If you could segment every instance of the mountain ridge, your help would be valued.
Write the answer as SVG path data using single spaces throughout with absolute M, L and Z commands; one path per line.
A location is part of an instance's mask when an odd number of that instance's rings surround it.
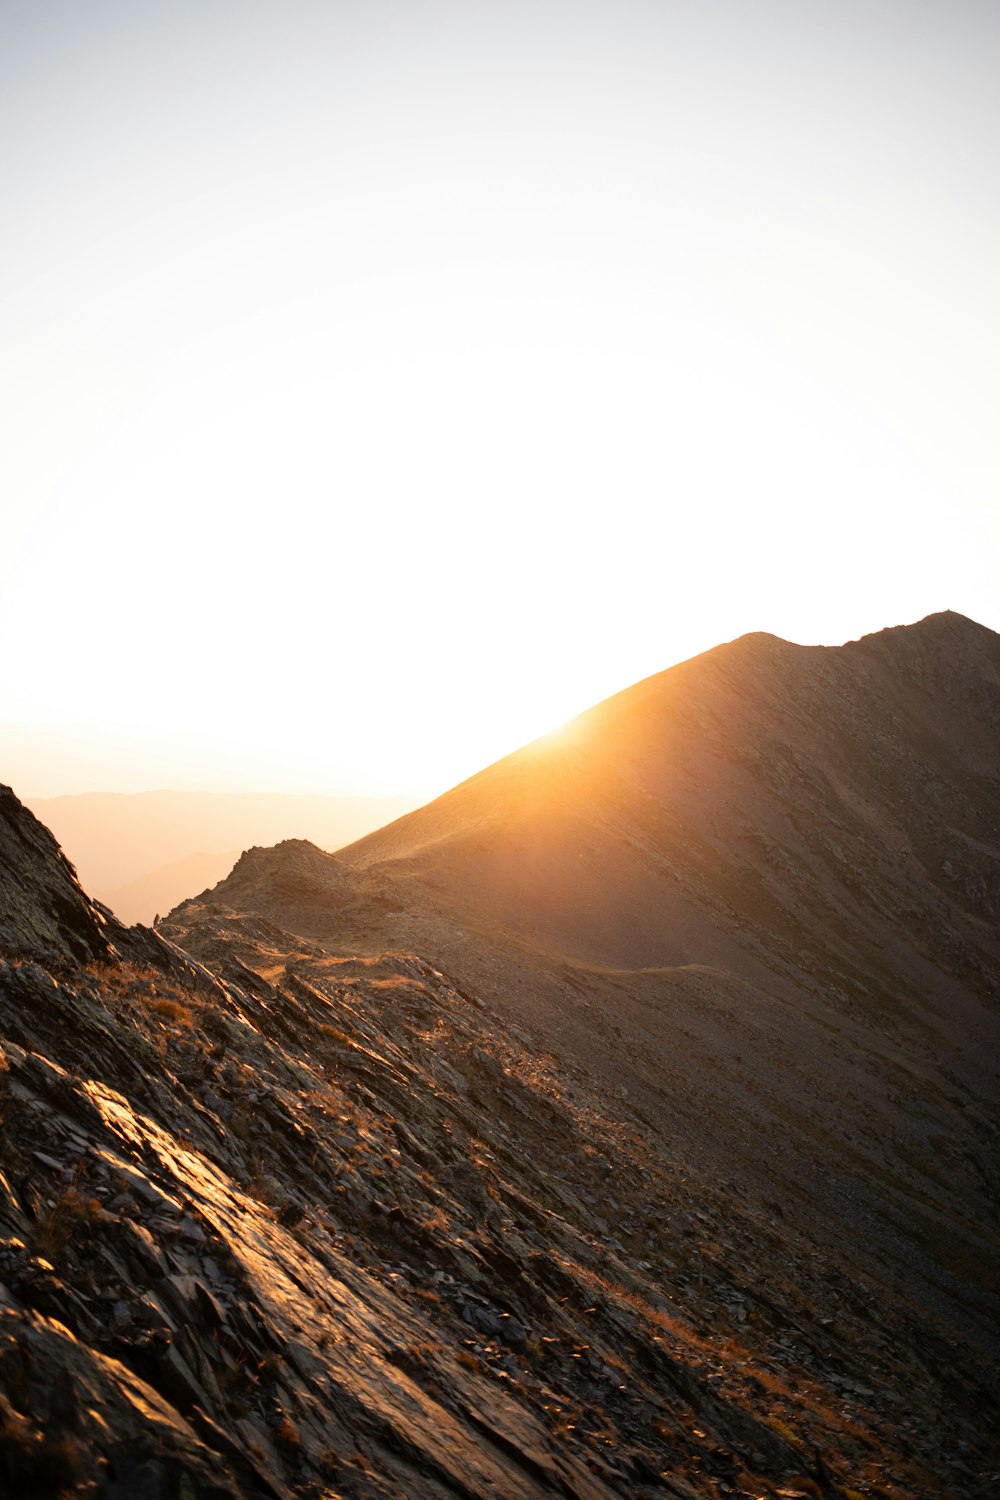
M 509 757 L 409 819 L 398 858 L 328 854 L 302 838 L 247 850 L 224 881 L 174 910 L 156 931 L 126 927 L 86 894 L 53 838 L 7 790 L 0 797 L 0 1486 L 15 1496 L 66 1493 L 106 1500 L 194 1495 L 205 1500 L 548 1500 L 758 1497 L 859 1500 L 992 1500 L 1000 1470 L 1000 1135 L 998 945 L 1000 638 L 946 618 L 892 637 L 822 649 L 742 638 L 596 706 L 568 733 Z
M 958 639 L 965 650 L 977 647 L 977 666 L 990 665 L 992 681 L 1000 683 L 1000 669 L 996 665 L 998 637 L 993 631 L 955 612 L 943 611 L 910 625 L 895 626 L 863 636 L 840 647 L 798 645 L 766 632 L 750 632 L 634 683 L 569 720 L 563 732 L 573 738 L 623 705 L 643 700 L 665 685 L 673 684 L 710 663 L 716 666 L 752 653 L 771 662 L 779 655 L 785 662 L 811 653 L 817 660 L 830 653 L 881 654 L 888 650 L 911 657 L 915 646 L 937 654 L 943 641 Z M 557 751 L 562 736 L 557 732 L 530 743 L 479 772 L 416 811 L 405 815 L 337 851 L 343 859 L 360 864 L 375 862 L 385 844 L 403 828 L 427 818 L 430 813 L 486 779 L 494 782 L 502 771 L 528 757 Z
M 922 1314 L 920 1339 L 879 1305 L 879 1288 L 800 1235 L 788 1199 L 761 1212 L 732 1173 L 707 1180 L 605 1105 L 584 1073 L 548 1055 L 487 1003 L 411 952 L 333 956 L 262 919 L 240 916 L 209 970 L 148 929 L 127 929 L 91 904 L 49 835 L 6 793 L 3 820 L 20 847 L 17 864 L 0 868 L 0 927 L 34 903 L 41 913 L 14 953 L 0 954 L 0 1478 L 11 1496 L 70 1495 L 105 1500 L 197 1495 L 209 1500 L 487 1500 L 653 1500 L 653 1496 L 922 1500 L 991 1494 L 990 1397 L 964 1343 L 949 1344 L 932 1309 Z M 97 959 L 73 948 L 81 924 L 110 934 Z M 319 852 L 294 842 L 282 855 L 311 869 Z M 943 1394 L 928 1375 L 927 1355 L 947 1372 Z M 52 945 L 48 891 L 61 892 Z
M 653 1131 L 682 1144 L 703 1175 L 737 1165 L 763 1203 L 795 1177 L 803 1231 L 831 1235 L 847 1249 L 859 1234 L 873 1236 L 900 1289 L 996 1346 L 1000 1011 L 1000 766 L 1000 636 L 949 613 L 837 647 L 800 647 L 769 636 L 742 637 L 613 695 L 557 734 L 507 757 L 426 806 L 316 865 L 311 895 L 286 886 L 276 907 L 267 852 L 238 894 L 225 884 L 171 913 L 170 932 L 195 953 L 239 913 L 256 913 L 328 951 L 417 950 L 609 1090 L 626 1089 L 629 1109 Z

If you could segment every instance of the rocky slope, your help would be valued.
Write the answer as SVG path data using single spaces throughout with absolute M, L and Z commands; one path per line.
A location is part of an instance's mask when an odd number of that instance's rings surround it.
M 735 1180 L 692 1181 L 686 1163 L 607 1111 L 587 1074 L 539 1052 L 536 1041 L 415 954 L 339 957 L 246 913 L 214 924 L 215 973 L 147 930 L 125 928 L 86 898 L 49 836 L 6 788 L 0 796 L 0 919 L 5 955 L 0 965 L 0 1482 L 4 1495 L 146 1497 L 481 1497 L 987 1495 L 994 1478 L 982 1370 L 964 1370 L 943 1423 L 915 1345 L 873 1326 L 874 1290 L 782 1224 L 780 1205 L 762 1216 Z M 919 1332 L 933 1348 L 932 1319 Z
M 245 854 L 222 885 L 179 908 L 157 932 L 126 927 L 86 895 L 47 832 L 6 788 L 0 802 L 0 1492 L 16 1496 L 247 1497 L 826 1496 L 987 1498 L 998 1490 L 996 936 L 991 920 L 997 817 L 998 638 L 946 616 L 825 654 L 750 637 L 598 706 L 566 739 L 530 748 L 337 859 L 300 840 Z
M 301 841 L 246 853 L 225 883 L 173 912 L 167 932 L 206 960 L 221 961 L 248 921 L 264 917 L 328 955 L 415 950 L 547 1050 L 646 1141 L 649 1153 L 707 1192 L 724 1181 L 726 1213 L 742 1205 L 754 1223 L 780 1227 L 783 1254 L 773 1262 L 779 1287 L 801 1287 L 801 1264 L 820 1245 L 837 1275 L 868 1292 L 872 1317 L 870 1361 L 907 1362 L 905 1384 L 947 1407 L 963 1388 L 963 1410 L 986 1429 L 1000 1343 L 998 1267 L 1000 975 L 1000 637 L 957 615 L 942 615 L 837 648 L 802 648 L 765 636 L 748 636 L 632 688 L 334 858 Z M 816 1289 L 810 1285 L 802 1328 L 840 1314 Z

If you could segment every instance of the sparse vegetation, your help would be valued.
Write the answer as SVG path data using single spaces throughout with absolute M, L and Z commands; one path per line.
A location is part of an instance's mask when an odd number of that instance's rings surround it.
M 284 1358 L 276 1353 L 270 1353 L 261 1360 L 257 1368 L 258 1379 L 273 1383 L 280 1378 L 284 1364 Z
M 36 1255 L 56 1262 L 82 1227 L 98 1223 L 103 1211 L 99 1200 L 80 1191 L 73 1185 L 61 1191 L 51 1206 L 35 1224 L 32 1236 L 32 1247 Z
M 317 1032 L 326 1040 L 335 1043 L 339 1046 L 350 1047 L 354 1046 L 353 1039 L 341 1029 L 329 1023 L 319 1023 L 316 1028 Z
M 787 1443 L 794 1446 L 797 1441 L 796 1435 L 785 1421 L 774 1415 L 768 1415 L 765 1419 L 772 1430 Z
M 189 1029 L 194 1025 L 194 1011 L 190 1005 L 167 997 L 161 997 L 150 1000 L 147 1008 L 149 1013 L 180 1028 Z
M 277 1447 L 287 1455 L 294 1453 L 301 1447 L 301 1435 L 298 1427 L 289 1415 L 283 1413 L 274 1430 L 274 1440 Z
M 944 1449 L 928 1449 L 931 1378 L 913 1371 L 895 1289 L 804 1235 L 799 1212 L 807 1186 L 758 1194 L 747 1152 L 706 1175 L 685 1110 L 717 1143 L 725 1125 L 712 1112 L 716 1074 L 689 1079 L 682 1050 L 699 1024 L 742 1048 L 756 994 L 723 1011 L 710 974 L 583 972 L 566 1023 L 576 1025 L 605 982 L 620 1036 L 641 1010 L 652 1047 L 661 1011 L 678 1039 L 677 1137 L 657 1133 L 653 1092 L 606 1102 L 587 1070 L 540 1049 L 500 1014 L 504 970 L 485 998 L 404 955 L 333 957 L 260 916 L 218 904 L 190 922 L 204 958 L 233 953 L 216 990 L 186 983 L 182 966 L 92 965 L 85 984 L 68 964 L 53 987 L 43 974 L 8 982 L 21 1003 L 0 1015 L 22 1028 L 10 1040 L 10 1108 L 2 1148 L 0 1272 L 12 1291 L 0 1308 L 30 1350 L 64 1323 L 98 1419 L 29 1370 L 0 1369 L 0 1390 L 57 1423 L 72 1411 L 95 1452 L 118 1419 L 99 1385 L 108 1359 L 147 1382 L 168 1406 L 191 1401 L 259 1467 L 288 1471 L 296 1490 L 384 1488 L 387 1448 L 447 1474 L 452 1454 L 489 1466 L 496 1456 L 468 1412 L 483 1411 L 502 1438 L 513 1432 L 559 1463 L 568 1486 L 595 1472 L 625 1493 L 656 1489 L 662 1469 L 722 1493 L 779 1493 L 943 1497 Z M 916 1300 L 926 1350 L 955 1378 L 956 1358 Z M 394 1423 L 392 1394 L 409 1392 L 427 1427 Z M 782 1098 L 772 1110 L 781 1145 L 803 1122 Z M 828 1156 L 837 1140 L 807 1115 L 801 1138 Z M 355 1458 L 319 1458 L 316 1440 L 322 1422 L 342 1454 L 357 1440 Z M 435 1408 L 446 1414 L 449 1449 L 436 1447 Z M 851 1375 L 890 1397 L 866 1403 Z M 903 1424 L 888 1403 L 894 1389 L 909 1403 Z M 863 1160 L 850 1143 L 840 1158 L 852 1172 Z M 69 1189 L 66 1159 L 85 1164 Z M 39 1017 L 22 1000 L 35 982 Z M 941 1182 L 928 1175 L 928 1206 Z M 897 1209 L 906 1183 L 891 1184 Z

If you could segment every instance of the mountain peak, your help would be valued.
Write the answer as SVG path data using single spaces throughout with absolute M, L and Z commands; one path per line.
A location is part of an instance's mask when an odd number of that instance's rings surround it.
M 857 652 L 892 663 L 912 680 L 923 684 L 925 688 L 939 690 L 952 699 L 958 694 L 971 692 L 978 700 L 1000 686 L 1000 636 L 989 628 L 955 611 L 947 610 L 929 615 L 914 623 L 892 627 L 862 637 L 842 648 L 846 653 Z
M 358 878 L 341 860 L 305 839 L 290 838 L 271 846 L 254 846 L 242 853 L 228 876 L 205 893 L 179 904 L 166 920 L 179 923 L 181 931 L 192 913 L 203 908 L 261 912 L 265 907 L 271 917 L 289 931 L 306 935 L 309 914 L 316 910 L 341 910 L 350 903 L 355 893 Z
M 946 609 L 932 613 L 916 621 L 887 627 L 871 632 L 848 644 L 856 645 L 862 642 L 875 642 L 898 643 L 906 641 L 923 640 L 947 641 L 952 644 L 963 642 L 982 646 L 991 643 L 995 646 L 1000 645 L 1000 636 L 988 627 L 956 611 Z
M 296 870 L 302 871 L 328 868 L 330 860 L 336 865 L 335 857 L 325 852 L 309 840 L 298 838 L 289 838 L 269 846 L 253 846 L 241 854 L 232 871 L 232 876 L 256 873 L 266 869 L 272 872 Z

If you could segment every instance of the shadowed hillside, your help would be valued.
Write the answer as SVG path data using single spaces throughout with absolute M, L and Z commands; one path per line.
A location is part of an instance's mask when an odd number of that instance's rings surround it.
M 195 953 L 214 954 L 255 914 L 334 952 L 413 948 L 589 1078 L 696 1180 L 724 1177 L 792 1234 L 825 1246 L 876 1307 L 871 1360 L 907 1342 L 934 1384 L 967 1339 L 969 1369 L 990 1366 L 998 1352 L 1000 944 L 1000 637 L 960 616 L 945 613 L 838 648 L 803 648 L 763 635 L 747 636 L 638 684 L 333 858 L 303 843 L 249 851 L 226 883 L 173 913 L 170 931 Z
M 217 915 L 200 933 L 219 956 L 214 973 L 144 928 L 127 929 L 86 898 L 51 837 L 5 788 L 0 791 L 0 1490 L 13 1497 L 389 1500 L 600 1500 L 744 1496 L 900 1500 L 990 1495 L 995 1474 L 989 1377 L 961 1340 L 945 1346 L 933 1315 L 908 1328 L 870 1282 L 733 1176 L 698 1175 L 683 1155 L 607 1106 L 591 1077 L 414 953 L 336 956 L 252 914 Z M 295 844 L 280 850 L 286 900 L 332 870 L 317 851 Z M 252 882 L 257 856 L 246 857 L 232 879 Z M 944 1359 L 934 1380 L 926 1355 Z

